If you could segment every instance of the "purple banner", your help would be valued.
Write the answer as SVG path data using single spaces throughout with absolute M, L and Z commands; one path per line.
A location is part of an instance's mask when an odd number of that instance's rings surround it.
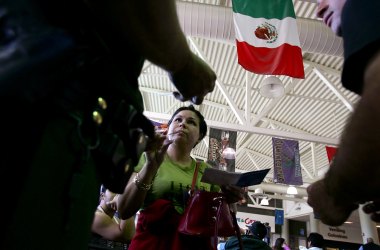
M 298 141 L 287 140 L 275 138 L 272 138 L 273 151 L 274 165 L 274 183 L 281 183 L 293 185 L 301 185 L 303 184 L 301 171 L 299 149 L 299 145 Z
M 207 163 L 215 168 L 231 172 L 235 172 L 235 164 L 236 144 L 237 132 L 235 131 L 220 130 L 218 129 L 210 128 L 209 137 L 209 143 L 208 158 Z

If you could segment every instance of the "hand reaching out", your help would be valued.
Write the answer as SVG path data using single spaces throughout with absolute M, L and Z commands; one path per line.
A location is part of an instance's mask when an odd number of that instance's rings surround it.
M 322 179 L 310 185 L 307 189 L 308 195 L 308 203 L 313 209 L 316 216 L 325 224 L 332 226 L 339 226 L 343 224 L 347 219 L 350 215 L 352 211 L 358 208 L 357 204 L 348 203 L 344 204 L 337 204 L 335 198 L 329 195 Z
M 173 92 L 175 98 L 181 101 L 190 101 L 194 104 L 198 105 L 202 103 L 205 95 L 213 91 L 214 87 L 215 87 L 216 75 L 212 69 L 202 60 L 198 57 L 195 54 L 191 53 L 190 59 L 184 67 L 178 71 L 170 74 L 171 81 L 173 82 L 178 91 Z
M 244 189 L 240 187 L 231 185 L 224 185 L 226 186 L 221 186 L 221 188 L 222 192 L 226 195 L 227 201 L 229 204 L 237 202 L 243 199 L 244 197 Z
M 172 142 L 172 141 L 167 138 L 167 135 L 160 133 L 155 133 L 155 134 L 154 138 L 149 140 L 146 148 L 147 162 L 150 166 L 153 166 L 157 168 L 160 166 L 163 161 L 164 157 L 169 146 Z

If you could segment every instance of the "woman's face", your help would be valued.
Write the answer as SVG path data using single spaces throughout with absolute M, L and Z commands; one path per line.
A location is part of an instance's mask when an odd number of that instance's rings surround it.
M 195 146 L 199 139 L 200 135 L 199 133 L 200 121 L 197 115 L 193 112 L 189 110 L 184 110 L 176 114 L 171 123 L 168 130 L 168 138 L 176 143 L 178 142 L 190 144 L 192 147 Z

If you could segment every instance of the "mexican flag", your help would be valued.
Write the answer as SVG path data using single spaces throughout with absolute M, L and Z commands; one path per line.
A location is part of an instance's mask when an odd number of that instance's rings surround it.
M 241 66 L 247 70 L 258 74 L 275 75 L 285 75 L 296 78 L 304 78 L 304 74 L 303 61 L 293 4 L 291 0 L 232 0 L 238 56 L 238 61 Z

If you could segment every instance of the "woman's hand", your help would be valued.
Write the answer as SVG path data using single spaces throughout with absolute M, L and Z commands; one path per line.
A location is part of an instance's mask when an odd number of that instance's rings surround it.
M 118 210 L 117 209 L 117 204 L 119 195 L 117 194 L 112 200 L 106 203 L 106 206 L 110 209 L 114 211 Z
M 243 199 L 244 199 L 244 188 L 238 187 L 239 186 L 228 185 L 224 185 L 226 186 L 221 186 L 221 191 L 222 189 L 223 194 L 225 194 L 227 201 L 229 204 L 238 202 L 239 201 Z
M 173 141 L 168 139 L 166 134 L 156 132 L 154 138 L 149 140 L 146 148 L 147 164 L 151 166 L 153 166 L 157 168 L 160 166 L 164 159 L 164 157 L 169 146 Z

